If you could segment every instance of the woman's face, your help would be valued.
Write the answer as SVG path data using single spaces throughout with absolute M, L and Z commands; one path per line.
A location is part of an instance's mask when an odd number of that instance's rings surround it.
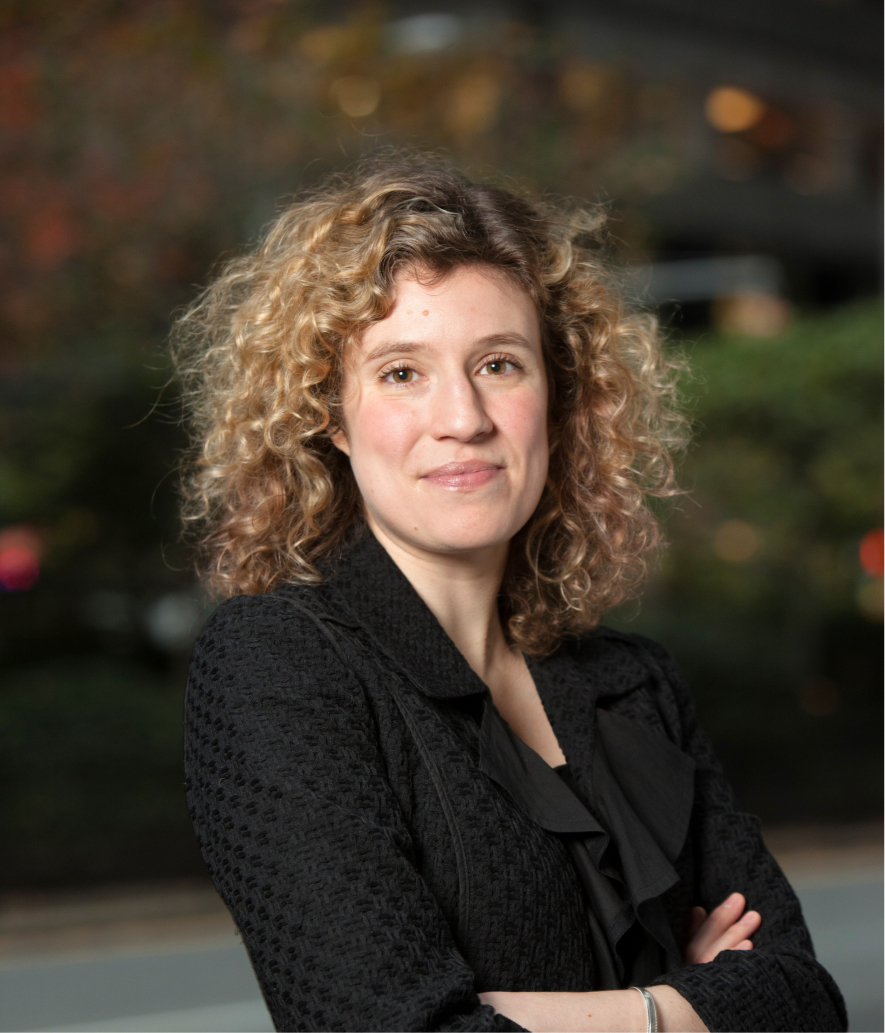
M 492 266 L 461 266 L 433 285 L 422 284 L 412 273 L 397 278 L 396 302 L 388 317 L 368 327 L 347 356 L 343 387 L 344 428 L 332 440 L 348 455 L 374 531 L 407 549 L 441 553 L 464 553 L 505 544 L 529 520 L 540 498 L 548 471 L 547 388 L 538 315 L 531 298 Z

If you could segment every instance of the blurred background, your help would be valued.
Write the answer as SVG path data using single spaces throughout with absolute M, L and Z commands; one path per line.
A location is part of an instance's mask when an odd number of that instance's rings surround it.
M 883 557 L 881 498 L 881 5 L 873 0 L 677 0 L 343 3 L 296 0 L 11 0 L 0 7 L 0 429 L 0 839 L 0 982 L 17 1000 L 0 1029 L 269 1029 L 241 950 L 206 880 L 184 807 L 180 756 L 182 699 L 191 644 L 210 608 L 177 537 L 176 461 L 185 441 L 165 347 L 171 321 L 223 257 L 254 241 L 284 200 L 381 147 L 435 148 L 473 175 L 546 195 L 608 205 L 614 260 L 631 299 L 660 313 L 671 348 L 687 348 L 695 375 L 684 385 L 697 436 L 681 470 L 688 493 L 664 513 L 670 545 L 642 601 L 610 614 L 610 622 L 663 640 L 683 666 L 742 807 L 760 814 L 783 865 L 796 878 L 816 941 L 851 997 L 852 1029 L 881 1029 L 881 784 Z

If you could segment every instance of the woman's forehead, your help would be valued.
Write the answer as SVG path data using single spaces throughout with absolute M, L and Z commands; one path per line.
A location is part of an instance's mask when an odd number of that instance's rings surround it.
M 386 317 L 365 327 L 357 342 L 362 353 L 373 351 L 382 345 L 391 345 L 397 342 L 423 341 L 430 344 L 455 338 L 460 341 L 476 341 L 497 336 L 502 339 L 509 336 L 518 344 L 520 339 L 530 343 L 540 339 L 539 317 L 533 301 L 507 274 L 490 266 L 460 266 L 442 276 L 426 277 L 410 271 L 397 277 L 394 303 Z

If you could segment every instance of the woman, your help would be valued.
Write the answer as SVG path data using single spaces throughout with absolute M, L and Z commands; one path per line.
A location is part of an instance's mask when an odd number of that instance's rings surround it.
M 673 492 L 668 448 L 678 445 L 681 423 L 672 409 L 673 375 L 648 320 L 624 315 L 590 247 L 591 218 L 561 220 L 555 212 L 421 162 L 372 166 L 283 211 L 255 252 L 232 261 L 183 319 L 180 353 L 196 424 L 188 516 L 202 525 L 207 579 L 226 599 L 196 646 L 187 695 L 186 761 L 190 810 L 209 870 L 238 925 L 278 1030 L 837 1030 L 847 1025 L 840 993 L 815 958 L 797 900 L 761 840 L 757 820 L 738 813 L 672 661 L 660 645 L 599 626 L 600 614 L 633 591 L 659 535 L 646 501 Z

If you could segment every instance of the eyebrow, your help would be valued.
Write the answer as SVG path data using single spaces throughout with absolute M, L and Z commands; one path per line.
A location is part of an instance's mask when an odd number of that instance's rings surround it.
M 381 343 L 362 358 L 364 363 L 374 362 L 383 359 L 392 354 L 413 354 L 417 352 L 433 352 L 438 349 L 426 344 L 407 341 Z M 520 347 L 531 350 L 530 342 L 522 335 L 514 332 L 503 332 L 484 336 L 475 342 L 478 347 Z

